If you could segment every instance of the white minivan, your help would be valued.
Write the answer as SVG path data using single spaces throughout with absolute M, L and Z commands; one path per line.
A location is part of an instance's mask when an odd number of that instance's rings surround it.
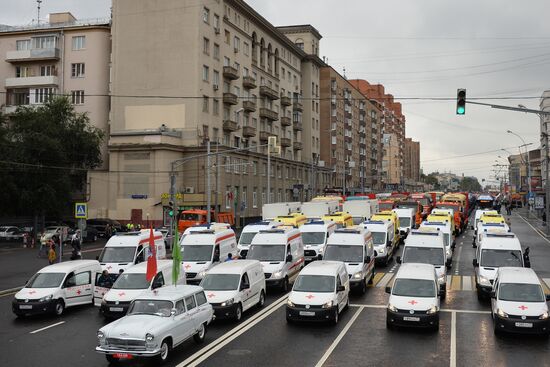
M 415 216 L 416 214 L 414 209 L 410 208 L 398 208 L 391 210 L 396 213 L 399 219 L 399 223 L 400 237 L 402 241 L 407 237 L 411 230 L 415 228 L 415 223 L 416 219 Z
M 446 249 L 446 256 L 448 260 L 449 268 L 452 264 L 452 260 L 454 249 L 456 245 L 454 231 L 452 224 L 448 221 L 443 222 L 443 221 L 439 222 L 431 221 L 425 221 L 420 224 L 420 229 L 429 228 L 435 229 L 440 231 L 443 235 L 444 240 Z
M 550 335 L 550 319 L 548 306 L 546 302 L 550 300 L 550 295 L 545 295 L 543 288 L 539 279 L 535 272 L 531 269 L 527 268 L 509 267 L 500 267 L 497 272 L 491 294 L 491 312 L 494 324 L 494 330 L 495 334 L 505 331 L 517 333 L 540 334 Z
M 262 267 L 260 262 L 256 260 L 236 260 L 219 264 L 210 269 L 200 284 L 204 290 L 208 301 L 213 307 L 216 318 L 232 318 L 237 321 L 241 320 L 243 312 L 255 306 L 261 307 L 265 304 L 266 283 Z
M 237 246 L 240 257 L 246 257 L 249 247 L 254 237 L 260 230 L 264 230 L 278 227 L 284 224 L 280 222 L 270 221 L 260 221 L 260 222 L 248 224 L 242 229 Z
M 299 228 L 304 246 L 304 251 L 305 261 L 308 262 L 317 259 L 319 255 L 323 255 L 323 252 L 328 239 L 332 235 L 336 229 L 337 225 L 333 222 L 317 220 L 318 221 L 311 221 L 303 225 Z
M 367 229 L 372 235 L 375 253 L 375 257 L 376 263 L 381 263 L 386 267 L 397 249 L 397 245 L 395 239 L 395 235 L 394 222 L 390 220 L 386 221 L 378 220 L 369 220 L 360 225 Z
M 151 281 L 146 280 L 147 266 L 147 262 L 140 263 L 129 268 L 118 277 L 111 288 L 102 298 L 100 294 L 95 296 L 94 303 L 100 306 L 100 311 L 105 318 L 117 318 L 125 315 L 131 302 L 147 291 L 156 289 L 166 285 L 172 285 L 173 260 L 157 260 L 157 273 Z M 182 266 L 177 281 L 177 285 L 186 284 L 185 273 Z
M 110 238 L 107 242 L 101 253 L 97 258 L 102 266 L 102 270 L 106 270 L 110 273 L 118 274 L 121 270 L 125 270 L 131 266 L 142 262 L 147 259 L 147 252 L 149 247 L 150 237 L 150 229 L 144 229 L 144 230 L 132 232 L 124 232 L 118 233 Z M 162 233 L 156 230 L 153 233 L 157 259 L 166 259 L 166 251 L 165 244 Z
M 307 321 L 327 321 L 337 325 L 340 313 L 349 306 L 349 277 L 345 267 L 344 263 L 337 261 L 316 261 L 307 265 L 300 273 L 287 300 L 286 313 L 287 322 L 291 322 L 300 320 Z
M 416 263 L 408 263 L 402 265 L 399 269 L 394 279 L 393 286 L 386 286 L 386 293 L 390 294 L 387 308 L 386 321 L 386 326 L 390 329 L 394 326 L 406 326 L 431 328 L 435 330 L 439 329 L 440 296 L 442 298 L 442 293 L 438 285 L 438 276 L 433 265 Z
M 284 293 L 289 290 L 290 284 L 304 266 L 304 248 L 299 229 L 289 226 L 283 226 L 273 229 L 263 230 L 258 233 L 252 241 L 249 251 L 246 259 L 257 260 L 261 262 L 267 285 L 271 287 L 279 287 Z
M 479 243 L 473 260 L 473 264 L 475 271 L 475 281 L 478 299 L 481 300 L 489 297 L 493 288 L 493 284 L 497 271 L 499 267 L 530 267 L 529 254 L 529 247 L 523 253 L 520 242 L 513 232 L 507 233 L 482 233 L 479 239 Z
M 440 231 L 423 228 L 418 230 L 413 230 L 409 235 L 405 241 L 402 257 L 397 258 L 397 263 L 416 263 L 429 264 L 434 266 L 437 274 L 437 278 L 441 292 L 441 298 L 444 299 L 446 295 L 446 269 L 451 265 L 450 260 L 446 256 L 446 249 L 443 235 Z
M 350 285 L 352 289 L 364 294 L 367 289 L 367 284 L 372 284 L 374 276 L 374 270 L 375 260 L 372 236 L 367 229 L 360 227 L 339 229 L 334 232 L 334 233 L 328 240 L 324 253 L 323 260 L 341 261 L 345 264 L 346 270 L 350 277 Z
M 208 270 L 218 263 L 223 262 L 229 257 L 234 258 L 237 254 L 237 245 L 235 233 L 227 224 L 213 224 L 209 226 L 205 225 L 188 228 L 184 233 L 180 242 L 182 253 L 182 259 L 187 278 L 187 284 L 198 285 L 206 274 Z
M 12 304 L 12 311 L 19 317 L 28 315 L 53 313 L 59 316 L 63 313 L 66 307 L 86 304 L 93 305 L 93 290 L 94 286 L 93 281 L 98 273 L 101 273 L 101 267 L 98 261 L 94 260 L 73 260 L 54 264 L 43 268 L 36 273 L 19 292 L 15 294 Z

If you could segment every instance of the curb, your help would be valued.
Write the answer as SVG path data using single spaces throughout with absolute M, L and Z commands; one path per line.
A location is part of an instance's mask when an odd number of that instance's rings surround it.
M 15 292 L 16 292 L 22 289 L 24 287 L 22 286 L 18 287 L 17 287 L 0 291 L 0 296 Z

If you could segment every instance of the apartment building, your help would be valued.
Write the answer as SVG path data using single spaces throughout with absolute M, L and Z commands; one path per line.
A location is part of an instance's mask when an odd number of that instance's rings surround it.
M 166 209 L 170 169 L 175 168 L 177 203 L 181 208 L 206 205 L 207 175 L 211 176 L 212 197 L 217 209 L 233 211 L 238 219 L 259 217 L 263 203 L 280 201 L 303 200 L 328 184 L 331 174 L 315 166 L 321 148 L 317 138 L 319 127 L 318 104 L 307 111 L 303 96 L 306 89 L 310 97 L 318 87 L 318 62 L 308 55 L 297 40 L 292 41 L 242 0 L 164 0 L 151 9 L 151 0 L 120 0 L 113 2 L 111 127 L 109 143 L 109 172 L 91 174 L 90 214 L 139 222 L 148 217 L 161 218 Z M 281 154 L 271 154 L 271 170 L 267 165 L 267 143 L 270 136 L 275 136 Z M 221 154 L 208 160 L 204 156 L 209 141 L 212 150 Z M 312 27 L 304 31 L 319 42 L 320 36 Z M 267 181 L 267 171 L 271 171 L 270 190 Z
M 540 132 L 541 160 L 542 186 L 546 187 L 547 183 L 547 179 L 549 176 L 548 171 L 548 162 L 550 162 L 550 144 L 547 144 L 547 140 L 545 137 L 549 136 L 550 132 L 550 115 L 540 115 Z M 550 111 L 550 90 L 547 90 L 542 93 L 539 105 L 540 109 L 544 111 Z
M 406 182 L 416 183 L 420 181 L 420 143 L 414 141 L 410 138 L 405 138 L 404 153 L 404 177 Z
M 385 190 L 394 190 L 399 189 L 400 185 L 402 185 L 402 173 L 400 165 L 400 147 L 398 138 L 396 134 L 389 134 L 385 133 L 383 136 L 383 150 L 382 173 L 382 183 Z
M 109 101 L 110 20 L 78 20 L 70 13 L 54 13 L 49 15 L 48 21 L 42 23 L 23 26 L 0 26 L 0 56 L 5 61 L 0 63 L 0 78 L 2 82 L 0 97 L 0 105 L 4 114 L 14 113 L 18 106 L 39 106 L 55 95 L 62 94 L 68 95 L 77 112 L 87 112 L 92 125 L 108 132 Z M 107 140 L 101 149 L 104 159 L 103 166 L 98 169 L 108 169 L 107 152 Z

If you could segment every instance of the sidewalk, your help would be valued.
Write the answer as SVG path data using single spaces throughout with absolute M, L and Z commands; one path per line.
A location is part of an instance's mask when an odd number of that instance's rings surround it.
M 536 212 L 533 211 L 528 213 L 527 208 L 517 208 L 512 211 L 512 215 L 517 215 L 527 222 L 533 227 L 542 235 L 547 238 L 550 238 L 546 233 L 547 229 L 546 225 L 543 223 L 542 219 L 538 217 Z

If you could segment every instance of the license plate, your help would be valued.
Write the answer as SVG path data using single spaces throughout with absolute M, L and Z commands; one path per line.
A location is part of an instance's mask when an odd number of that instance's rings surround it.
M 300 311 L 299 314 L 301 316 L 315 316 L 315 312 L 309 311 Z
M 20 305 L 19 308 L 22 309 L 32 309 L 32 305 Z
M 420 318 L 418 317 L 410 317 L 407 316 L 403 317 L 403 320 L 406 321 L 410 321 L 419 322 L 420 320 Z
M 131 359 L 133 356 L 131 354 L 125 353 L 115 353 L 113 356 L 118 359 Z
M 533 326 L 533 324 L 531 323 L 526 323 L 516 322 L 515 325 L 517 327 L 528 328 L 532 328 Z
M 122 312 L 123 310 L 123 308 L 121 307 L 111 307 L 108 309 L 112 312 Z

